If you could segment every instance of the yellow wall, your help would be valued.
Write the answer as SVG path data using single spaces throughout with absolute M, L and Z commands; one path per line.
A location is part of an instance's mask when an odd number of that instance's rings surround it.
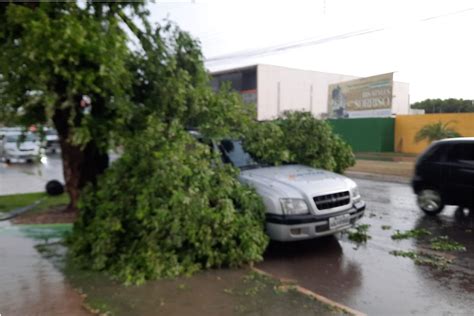
M 464 137 L 474 136 L 474 113 L 464 113 L 460 114 L 456 113 L 450 113 L 448 114 L 435 114 L 413 115 L 398 115 L 395 120 L 395 151 L 405 153 L 421 153 L 429 144 L 425 140 L 417 144 L 414 140 L 416 133 L 424 126 L 431 123 L 452 121 L 449 126 L 453 128 Z

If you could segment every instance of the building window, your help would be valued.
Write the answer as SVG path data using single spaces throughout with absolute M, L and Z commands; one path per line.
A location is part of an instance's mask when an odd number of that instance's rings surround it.
M 230 82 L 231 88 L 239 92 L 252 90 L 256 90 L 257 80 L 257 73 L 256 68 L 249 69 L 214 75 L 211 84 L 213 89 L 217 91 L 219 89 L 227 82 Z

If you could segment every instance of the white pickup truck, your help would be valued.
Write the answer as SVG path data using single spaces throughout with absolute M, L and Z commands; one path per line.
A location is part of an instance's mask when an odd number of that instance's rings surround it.
M 212 146 L 221 152 L 224 162 L 232 164 L 241 170 L 239 178 L 240 182 L 247 184 L 254 188 L 262 198 L 266 208 L 266 230 L 271 239 L 279 241 L 290 241 L 308 239 L 334 234 L 352 227 L 364 214 L 365 204 L 362 200 L 356 183 L 347 177 L 331 172 L 300 165 L 293 165 L 271 166 L 259 164 L 244 149 L 240 141 L 234 140 L 224 140 L 220 144 Z
M 23 160 L 28 161 L 33 161 L 39 158 L 41 153 L 40 150 L 40 145 L 38 140 L 35 135 L 31 133 L 27 133 L 23 134 L 20 132 L 8 132 L 0 135 L 0 159 L 6 162 L 19 161 Z

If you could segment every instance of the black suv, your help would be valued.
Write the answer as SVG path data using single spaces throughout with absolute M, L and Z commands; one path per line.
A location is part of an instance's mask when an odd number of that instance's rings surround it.
M 415 168 L 415 174 L 412 182 L 412 186 L 417 196 L 417 201 L 419 206 L 426 214 L 435 215 L 441 212 L 445 205 L 456 205 L 472 209 L 474 208 L 474 137 L 467 138 L 457 138 L 447 139 L 435 142 L 424 151 L 417 160 Z

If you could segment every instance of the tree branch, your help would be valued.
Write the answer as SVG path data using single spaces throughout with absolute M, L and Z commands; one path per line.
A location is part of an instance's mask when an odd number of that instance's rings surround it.
M 152 48 L 152 44 L 147 37 L 144 32 L 140 30 L 126 14 L 121 10 L 117 10 L 116 13 L 127 26 L 129 29 L 139 40 L 143 49 L 146 51 L 150 51 Z

